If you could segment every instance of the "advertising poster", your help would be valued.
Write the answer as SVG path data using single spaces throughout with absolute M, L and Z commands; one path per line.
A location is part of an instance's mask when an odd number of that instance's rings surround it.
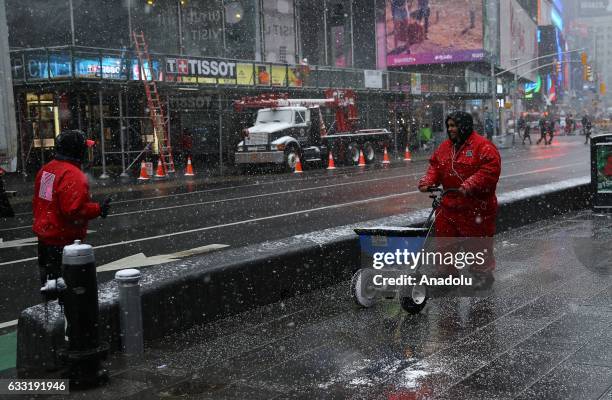
M 50 79 L 71 76 L 71 63 L 69 54 L 50 54 L 48 60 L 46 55 L 33 55 L 26 58 L 26 79 L 30 80 L 45 79 Z
M 386 0 L 386 35 L 387 65 L 391 66 L 478 61 L 484 59 L 483 42 L 483 0 L 466 0 L 462 1 L 450 0 Z
M 382 71 L 378 70 L 364 70 L 364 83 L 366 88 L 371 88 L 382 89 L 383 85 L 383 76 Z
M 160 62 L 156 60 L 152 60 L 152 64 L 153 74 L 155 74 L 156 81 L 164 81 L 164 75 L 161 70 Z M 132 62 L 131 80 L 140 80 L 141 76 L 139 69 L 139 63 L 138 59 L 133 59 Z M 149 66 L 147 61 L 144 61 L 143 64 L 144 74 L 147 80 L 151 80 L 151 74 Z
M 306 75 L 302 66 L 295 66 L 293 67 L 289 67 L 287 71 L 289 84 L 290 87 L 302 87 Z
M 271 82 L 270 71 L 270 66 L 268 65 L 260 65 L 262 64 L 254 66 L 256 67 L 256 73 L 257 85 L 264 86 L 270 86 Z
M 284 66 L 272 66 L 271 77 L 271 82 L 272 86 L 287 86 L 287 82 L 286 77 L 287 68 Z
M 516 63 L 520 64 L 537 57 L 538 52 L 537 39 L 537 26 L 531 19 L 525 10 L 520 6 L 516 0 L 509 0 L 500 3 L 500 13 L 506 17 L 500 20 L 501 64 L 504 69 L 512 68 Z M 537 71 L 530 71 L 537 67 L 535 62 L 518 67 L 518 75 L 526 78 L 532 81 L 536 79 Z M 520 59 L 517 61 L 511 61 L 515 59 Z
M 604 144 L 598 146 L 596 151 L 597 173 L 597 193 L 612 193 L 612 144 Z
M 254 85 L 254 72 L 253 65 L 251 64 L 238 63 L 236 69 L 237 67 L 237 74 L 236 83 L 239 85 Z
M 294 5 L 293 0 L 263 0 L 263 22 L 265 57 L 265 61 L 277 63 L 287 63 L 291 64 L 295 63 L 296 57 L 295 34 Z
M 105 79 L 119 79 L 123 80 L 127 79 L 127 74 L 126 61 L 125 59 L 110 57 L 103 57 L 100 64 L 100 59 L 93 57 L 95 58 L 75 58 L 74 62 L 75 64 L 75 76 L 78 77 L 100 78 L 100 68 L 102 71 L 102 77 Z
M 612 15 L 612 2 L 608 0 L 580 0 L 578 6 L 579 10 L 579 15 L 582 17 L 596 17 L 608 15 Z
M 222 0 L 209 0 L 205 1 L 189 1 L 181 2 L 183 37 L 183 43 L 185 54 L 215 56 L 221 56 L 225 53 L 223 48 L 224 40 L 224 9 Z M 178 38 L 174 37 L 176 30 L 177 22 L 175 17 L 176 13 L 165 9 L 172 7 L 176 10 L 175 2 L 156 2 L 163 6 L 156 20 L 152 21 L 158 25 L 150 27 L 153 35 L 163 36 L 159 39 L 165 42 L 176 43 Z M 176 54 L 171 51 L 163 51 L 167 53 Z

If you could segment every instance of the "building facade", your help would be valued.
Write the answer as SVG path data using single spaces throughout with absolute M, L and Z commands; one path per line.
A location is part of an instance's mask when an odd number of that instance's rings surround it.
M 396 134 L 399 149 L 406 143 L 411 132 L 408 121 L 416 120 L 419 126 L 441 134 L 444 113 L 454 109 L 472 109 L 490 94 L 490 79 L 486 74 L 486 62 L 481 58 L 482 44 L 473 49 L 478 59 L 438 63 L 430 68 L 423 64 L 413 69 L 385 64 L 388 38 L 394 28 L 384 20 L 391 17 L 391 0 L 190 0 L 104 0 L 93 2 L 82 0 L 57 0 L 46 2 L 31 0 L 6 0 L 10 55 L 22 168 L 33 171 L 51 157 L 56 137 L 63 128 L 79 128 L 100 143 L 93 156 L 96 167 L 103 164 L 113 172 L 134 171 L 133 163 L 151 155 L 152 128 L 146 112 L 147 104 L 141 80 L 142 73 L 133 44 L 132 32 L 143 32 L 151 54 L 153 74 L 166 105 L 167 121 L 173 147 L 179 159 L 189 153 L 196 163 L 229 164 L 241 130 L 252 118 L 252 113 L 237 114 L 231 104 L 240 97 L 265 92 L 287 92 L 294 97 L 322 97 L 324 89 L 330 87 L 350 87 L 357 90 L 359 111 L 363 126 L 388 128 Z M 471 29 L 477 44 L 483 29 L 482 15 Z M 434 13 L 431 18 L 432 26 L 443 23 L 441 16 Z M 432 1 L 432 10 L 442 10 L 441 4 Z M 151 79 L 147 71 L 142 78 Z

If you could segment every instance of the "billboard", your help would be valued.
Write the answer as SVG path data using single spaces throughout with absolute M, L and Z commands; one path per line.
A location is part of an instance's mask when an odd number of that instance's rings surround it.
M 527 13 L 516 0 L 502 1 L 500 7 L 500 14 L 506 16 L 500 20 L 500 29 L 501 51 L 500 58 L 501 66 L 505 69 L 509 69 L 516 65 L 524 63 L 537 57 L 538 53 L 537 38 L 537 26 Z M 531 81 L 535 81 L 537 71 L 530 71 L 537 67 L 537 63 L 534 62 L 524 65 L 518 68 L 518 75 L 523 76 Z M 520 59 L 517 61 L 511 61 L 515 59 Z
M 579 0 L 578 10 L 580 17 L 598 17 L 612 14 L 612 3 L 608 0 Z
M 387 64 L 389 67 L 407 65 L 477 61 L 484 59 L 483 42 L 483 0 L 467 0 L 460 2 L 453 0 L 386 0 L 385 5 L 386 51 Z
M 542 0 L 538 0 L 538 25 L 552 25 L 552 20 L 551 16 L 552 12 L 552 8 L 551 4 L 547 1 Z
M 293 0 L 263 0 L 262 4 L 263 10 L 263 20 L 265 61 L 279 63 L 285 63 L 294 64 L 296 60 L 295 31 L 294 6 Z
M 596 183 L 597 185 L 597 193 L 612 193 L 612 146 L 608 143 L 600 143 L 596 148 L 596 157 L 597 179 Z

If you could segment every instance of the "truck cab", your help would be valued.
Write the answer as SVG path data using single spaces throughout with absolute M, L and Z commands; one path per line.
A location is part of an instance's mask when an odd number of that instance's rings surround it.
M 266 108 L 258 110 L 256 120 L 253 126 L 243 130 L 243 140 L 238 144 L 235 159 L 236 164 L 248 164 L 271 163 L 281 165 L 285 164 L 289 168 L 294 168 L 298 156 L 304 161 L 321 161 L 319 145 L 320 141 L 319 123 L 313 123 L 313 115 L 319 115 L 310 108 L 301 106 L 288 106 L 275 108 Z

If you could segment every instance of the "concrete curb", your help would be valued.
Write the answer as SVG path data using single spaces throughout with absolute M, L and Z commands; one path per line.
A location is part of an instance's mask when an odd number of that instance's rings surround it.
M 413 213 L 393 216 L 357 224 L 323 230 L 241 248 L 231 249 L 149 268 L 142 271 L 141 287 L 144 336 L 146 340 L 157 339 L 173 332 L 187 329 L 191 326 L 241 312 L 249 309 L 347 280 L 359 265 L 359 244 L 353 229 L 358 226 L 422 226 L 430 210 L 421 210 Z M 502 231 L 573 210 L 582 209 L 590 204 L 590 178 L 579 178 L 499 195 L 498 231 Z M 56 301 L 46 305 L 42 304 L 24 310 L 19 317 L 17 351 L 17 373 L 20 378 L 53 376 L 53 370 L 59 366 L 55 351 L 63 342 L 63 316 Z M 115 351 L 119 348 L 118 288 L 116 282 L 108 282 L 99 287 L 100 319 L 99 333 L 102 339 L 109 342 Z

